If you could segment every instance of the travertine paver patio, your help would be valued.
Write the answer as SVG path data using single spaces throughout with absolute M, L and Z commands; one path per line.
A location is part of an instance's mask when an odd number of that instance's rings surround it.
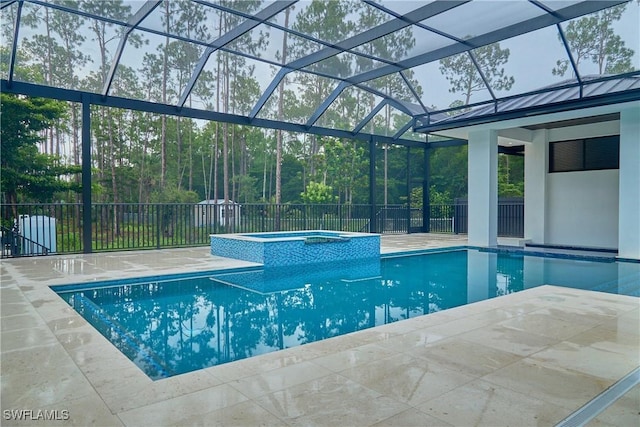
M 49 289 L 49 285 L 189 271 L 203 271 L 248 263 L 209 256 L 207 247 L 156 251 L 109 253 L 2 260 L 1 284 L 1 387 L 2 425 L 102 425 L 106 426 L 165 425 L 488 425 L 554 425 L 640 365 L 640 303 L 637 298 L 546 286 L 482 302 L 162 380 L 152 381 Z M 591 422 L 590 426 L 640 425 L 640 387 L 635 387 Z M 464 237 L 417 234 L 382 237 L 382 253 L 408 249 L 465 245 Z M 19 413 L 30 418 L 44 415 L 43 410 L 64 420 L 8 420 Z

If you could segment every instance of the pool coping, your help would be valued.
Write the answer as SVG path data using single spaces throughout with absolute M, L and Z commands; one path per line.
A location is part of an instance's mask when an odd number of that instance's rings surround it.
M 222 238 L 232 240 L 240 240 L 261 242 L 303 240 L 309 237 L 335 237 L 332 235 L 338 235 L 338 237 L 364 237 L 381 236 L 381 234 L 375 233 L 354 232 L 330 230 L 310 230 L 306 231 L 278 232 L 237 233 L 217 234 L 210 234 L 210 237 Z M 289 235 L 280 236 L 287 233 Z M 270 236 L 272 237 L 260 237 L 263 236 Z

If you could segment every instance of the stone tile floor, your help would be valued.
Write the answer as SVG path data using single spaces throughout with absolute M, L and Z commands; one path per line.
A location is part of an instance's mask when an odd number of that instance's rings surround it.
M 293 348 L 153 382 L 49 289 L 50 285 L 241 266 L 248 263 L 209 256 L 207 247 L 169 250 L 109 253 L 2 260 L 0 290 L 1 306 L 0 371 L 2 426 L 21 425 L 52 426 L 268 425 L 423 426 L 450 426 L 555 425 L 640 365 L 640 300 L 636 298 L 547 286 Z M 640 426 L 640 386 L 635 387 L 587 424 L 593 426 Z M 463 236 L 415 235 L 382 236 L 382 253 L 413 249 L 465 245 Z M 44 411 L 58 420 L 44 420 Z M 27 420 L 10 419 L 19 413 Z

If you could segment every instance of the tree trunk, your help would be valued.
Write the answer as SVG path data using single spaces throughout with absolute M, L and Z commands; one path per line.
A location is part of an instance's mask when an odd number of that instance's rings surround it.
M 167 119 L 166 115 L 162 115 L 161 120 L 161 170 L 160 185 L 163 190 L 166 184 L 167 164 L 166 142 L 167 136 Z M 168 67 L 168 56 L 169 38 L 165 37 L 165 44 L 163 54 L 163 68 L 162 91 L 162 101 L 165 105 L 167 102 L 167 89 Z M 165 2 L 166 31 L 169 33 L 171 28 L 170 21 L 169 2 Z
M 223 177 L 224 217 L 224 225 L 227 232 L 229 231 L 229 225 L 228 205 L 230 200 L 229 175 L 229 132 L 228 123 L 224 122 L 223 125 L 223 132 L 222 136 L 223 140 Z M 223 74 L 224 78 L 223 95 L 223 112 L 227 114 L 229 107 L 229 77 L 229 61 L 228 54 L 225 53 L 223 60 Z
M 215 204 L 219 198 L 218 191 L 218 161 L 219 145 L 218 147 L 219 139 L 219 123 L 216 121 L 215 128 L 215 138 L 213 162 L 213 189 Z M 216 111 L 220 112 L 220 94 L 222 81 L 221 66 L 221 62 L 219 58 L 217 62 L 216 93 Z M 223 29 L 223 24 L 222 15 L 220 13 L 218 25 L 219 32 L 218 33 L 218 38 L 222 37 Z
M 267 147 L 266 138 L 265 140 L 265 148 L 264 155 L 263 170 L 263 174 L 262 195 L 262 200 L 265 201 L 267 200 L 266 194 L 267 172 L 268 149 Z
M 218 144 L 219 134 L 219 125 L 220 124 L 216 123 L 215 140 L 212 151 L 212 163 L 210 163 L 210 184 L 211 182 L 211 166 L 213 163 L 213 199 L 217 202 L 219 197 L 218 192 L 218 158 L 219 148 Z
M 54 86 L 53 77 L 52 53 L 51 51 L 52 43 L 47 43 L 47 73 L 46 80 L 49 85 Z M 54 145 L 54 131 L 53 126 L 46 131 L 48 135 L 49 143 L 49 150 L 46 149 L 46 143 L 45 146 L 45 153 L 52 154 Z M 47 37 L 47 40 L 52 40 L 51 35 L 51 31 L 49 17 L 49 8 L 45 6 L 45 25 Z
M 275 201 L 276 205 L 281 204 L 281 185 L 282 175 L 281 171 L 282 165 L 282 130 L 277 130 L 276 141 L 276 160 L 275 183 Z M 279 86 L 278 113 L 278 119 L 283 122 L 284 116 L 284 91 L 286 83 L 286 75 Z M 287 40 L 288 33 L 285 30 L 282 45 L 282 64 L 286 64 L 288 51 Z M 275 218 L 275 231 L 280 231 L 280 209 L 276 209 Z M 287 29 L 289 25 L 290 7 L 285 10 L 285 20 L 284 25 Z
M 183 177 L 182 168 L 182 148 L 181 125 L 181 119 L 178 115 L 176 118 L 176 131 L 177 153 L 177 170 L 180 175 L 178 180 L 176 184 L 177 184 L 178 189 L 182 188 L 182 175 Z
M 144 174 L 145 160 L 149 142 L 150 137 L 149 130 L 146 130 L 146 135 L 144 139 L 141 156 L 140 163 L 140 168 L 138 194 L 138 203 L 142 203 L 143 198 L 144 178 Z
M 113 229 L 116 236 L 120 235 L 117 211 L 117 204 L 119 201 L 117 183 L 115 161 L 116 163 L 115 154 L 115 143 L 113 135 L 113 128 L 111 111 L 110 108 L 107 112 L 108 137 L 110 150 L 110 165 L 111 179 L 113 204 Z

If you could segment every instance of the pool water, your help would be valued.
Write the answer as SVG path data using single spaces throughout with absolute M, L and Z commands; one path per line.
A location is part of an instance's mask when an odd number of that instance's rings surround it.
M 159 379 L 357 331 L 547 284 L 640 296 L 640 264 L 552 258 L 460 249 L 438 252 L 384 257 L 380 259 L 294 269 L 288 268 L 267 270 L 257 268 L 217 271 L 190 277 L 161 277 L 54 288 L 61 296 L 152 379 Z

